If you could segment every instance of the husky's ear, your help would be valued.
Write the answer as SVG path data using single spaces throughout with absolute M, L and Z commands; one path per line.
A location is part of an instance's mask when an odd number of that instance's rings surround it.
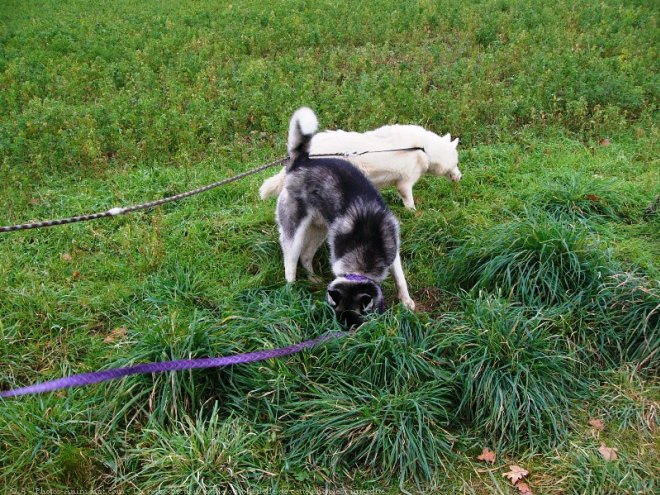
M 441 135 L 441 140 L 450 142 L 451 140 L 451 135 L 448 133 L 442 136 Z
M 459 138 L 457 138 L 450 142 L 450 143 L 455 149 L 459 143 Z
M 370 310 L 373 304 L 373 299 L 371 295 L 364 293 L 359 295 L 357 299 L 362 309 L 362 311 Z
M 343 298 L 343 293 L 341 290 L 335 289 L 329 289 L 327 293 L 327 297 L 328 303 L 332 305 L 332 306 L 336 306 L 340 303 Z

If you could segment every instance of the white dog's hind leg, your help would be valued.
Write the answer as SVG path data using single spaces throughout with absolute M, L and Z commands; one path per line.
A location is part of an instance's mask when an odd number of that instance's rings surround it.
M 320 280 L 315 276 L 313 268 L 313 258 L 318 249 L 323 243 L 327 236 L 327 227 L 316 225 L 312 223 L 307 230 L 306 238 L 304 242 L 304 247 L 300 259 L 303 266 L 307 271 L 309 276 L 309 280 L 313 282 L 319 282 Z
M 402 303 L 411 310 L 414 311 L 415 307 L 415 304 L 409 294 L 408 289 L 399 254 L 397 253 L 396 257 L 390 268 L 390 271 L 394 280 L 397 290 L 398 296 Z
M 405 207 L 411 209 L 415 210 L 415 205 L 412 190 L 414 182 L 398 182 L 396 186 L 400 196 L 401 197 Z

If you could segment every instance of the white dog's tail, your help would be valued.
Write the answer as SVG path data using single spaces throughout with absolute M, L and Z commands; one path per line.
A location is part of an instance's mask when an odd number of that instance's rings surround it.
M 286 170 L 282 169 L 279 173 L 265 180 L 262 184 L 259 190 L 260 198 L 263 200 L 273 197 L 277 197 L 281 193 L 283 186 Z
M 318 121 L 313 111 L 307 107 L 302 107 L 295 112 L 290 121 L 288 137 L 288 149 L 290 160 L 288 167 L 300 156 L 304 154 L 308 154 L 310 149 L 310 142 L 318 128 Z

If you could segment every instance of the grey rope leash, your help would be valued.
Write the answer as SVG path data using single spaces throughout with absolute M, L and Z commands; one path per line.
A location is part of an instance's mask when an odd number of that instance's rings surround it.
M 67 218 L 28 223 L 6 226 L 0 226 L 0 233 L 4 233 L 16 231 L 57 226 L 102 218 L 121 215 L 155 207 L 171 202 L 177 201 L 202 192 L 237 181 L 243 178 L 260 172 L 275 165 L 283 163 L 288 160 L 287 156 L 237 175 L 187 192 L 146 203 L 125 207 L 115 207 L 103 212 L 81 215 Z M 424 150 L 420 147 L 412 147 L 408 148 L 383 150 L 371 150 L 359 152 L 345 152 L 318 154 L 308 155 L 312 157 L 337 156 L 349 157 L 373 153 L 403 151 L 409 151 Z
M 125 207 L 115 207 L 103 212 L 89 214 L 60 219 L 6 226 L 0 227 L 0 233 L 56 226 L 107 217 L 121 215 L 155 207 L 164 204 L 180 200 L 241 179 L 260 172 L 275 165 L 284 163 L 289 158 L 287 156 L 237 175 L 184 193 L 141 204 Z

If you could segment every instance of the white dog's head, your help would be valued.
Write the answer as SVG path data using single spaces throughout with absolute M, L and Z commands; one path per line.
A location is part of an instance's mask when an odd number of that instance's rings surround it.
M 447 177 L 450 181 L 459 181 L 462 175 L 458 167 L 458 157 L 457 146 L 459 142 L 459 137 L 451 141 L 451 135 L 447 134 L 441 137 L 432 132 L 427 132 L 424 143 L 424 150 L 429 158 L 429 172 L 435 175 Z

